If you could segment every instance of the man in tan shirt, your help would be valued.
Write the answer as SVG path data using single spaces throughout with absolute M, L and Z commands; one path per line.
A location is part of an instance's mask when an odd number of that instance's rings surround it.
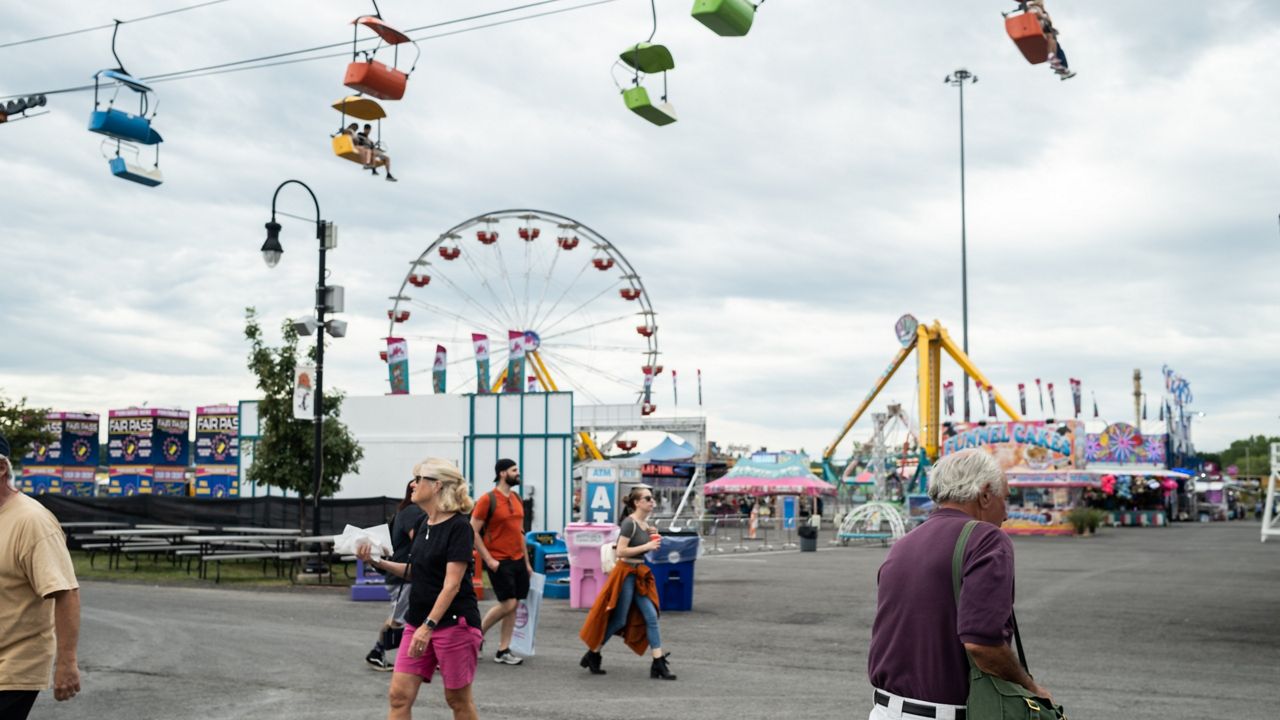
M 25 720 L 39 692 L 50 687 L 50 666 L 55 664 L 53 684 L 55 699 L 61 702 L 75 696 L 81 690 L 76 654 L 80 616 L 78 586 L 61 527 L 56 518 L 38 502 L 18 491 L 7 440 L 0 434 L 0 718 L 7 720 Z

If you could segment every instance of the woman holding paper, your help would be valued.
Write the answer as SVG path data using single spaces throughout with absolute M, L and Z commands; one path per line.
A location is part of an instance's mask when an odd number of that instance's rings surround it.
M 389 693 L 389 720 L 409 720 L 422 681 L 430 681 L 438 668 L 443 679 L 445 698 L 456 720 L 473 720 L 478 717 L 471 689 L 477 666 L 477 656 L 482 638 L 480 631 L 481 620 L 471 578 L 473 536 L 468 514 L 473 506 L 464 477 L 451 462 L 432 457 L 414 467 L 412 499 L 430 518 L 414 540 L 408 563 L 372 560 L 367 545 L 357 550 L 357 556 L 377 569 L 404 578 L 410 586 L 409 609 L 405 616 L 404 633 L 395 662 Z
M 662 649 L 658 621 L 659 601 L 655 579 L 650 569 L 644 562 L 643 555 L 660 547 L 661 536 L 647 521 L 654 508 L 653 489 L 646 485 L 636 485 L 624 500 L 624 514 L 616 547 L 617 561 L 604 587 L 597 597 L 580 632 L 580 637 L 589 649 L 579 664 L 593 673 L 601 675 L 607 672 L 601 668 L 603 645 L 615 634 L 622 635 L 626 644 L 639 656 L 649 649 L 653 657 L 649 676 L 654 679 L 676 680 L 676 675 L 671 673 L 666 653 Z

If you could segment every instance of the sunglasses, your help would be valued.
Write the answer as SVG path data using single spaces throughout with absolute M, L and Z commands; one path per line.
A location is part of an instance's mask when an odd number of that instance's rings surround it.
M 640 501 L 654 501 L 654 497 L 652 496 L 643 496 L 637 499 Z
M 411 482 L 418 483 L 416 482 L 433 481 L 439 481 L 438 479 L 425 476 L 416 476 L 412 478 Z

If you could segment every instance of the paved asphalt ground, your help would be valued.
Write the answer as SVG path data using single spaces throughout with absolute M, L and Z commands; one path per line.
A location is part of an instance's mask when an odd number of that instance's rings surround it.
M 1260 544 L 1257 523 L 1239 522 L 1151 529 L 1111 529 L 1094 538 L 1016 538 L 1019 616 L 1032 669 L 1075 719 L 1276 718 L 1280 685 L 1280 543 Z M 576 666 L 583 649 L 576 636 L 584 612 L 569 609 L 567 601 L 548 601 L 538 633 L 538 656 L 515 668 L 482 661 L 475 685 L 480 714 L 487 718 L 636 718 L 866 718 L 871 695 L 864 670 L 875 596 L 875 572 L 886 551 L 879 545 L 704 558 L 697 565 L 695 612 L 664 614 L 661 626 L 678 682 L 650 681 L 647 664 L 615 640 L 604 652 L 608 676 L 594 677 Z M 348 602 L 342 593 L 311 588 L 271 592 L 86 582 L 81 647 L 83 695 L 62 704 L 43 693 L 31 717 L 153 720 L 259 718 L 311 720 L 383 717 L 389 675 L 370 671 L 362 662 L 384 612 L 382 604 Z M 416 708 L 417 718 L 448 718 L 438 684 L 424 687 Z

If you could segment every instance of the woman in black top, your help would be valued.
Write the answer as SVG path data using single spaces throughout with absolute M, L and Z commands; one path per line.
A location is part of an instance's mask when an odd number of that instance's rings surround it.
M 398 647 L 406 614 L 408 610 L 409 589 L 402 578 L 389 573 L 384 573 L 387 577 L 385 585 L 388 593 L 391 608 L 388 618 L 383 624 L 374 647 L 366 656 L 366 661 L 374 670 L 390 672 L 394 667 L 395 652 Z M 407 562 L 414 535 L 425 517 L 424 513 L 412 500 L 414 484 L 411 480 L 407 485 L 403 499 L 398 505 L 390 526 L 393 553 L 388 560 L 401 563 Z
M 481 641 L 481 622 L 471 576 L 473 534 L 468 515 L 473 505 L 466 483 L 458 469 L 449 461 L 431 458 L 414 467 L 412 501 L 430 517 L 415 537 L 408 563 L 371 559 L 368 546 L 360 547 L 356 555 L 378 569 L 406 579 L 409 584 L 409 608 L 389 692 L 389 720 L 408 720 L 422 682 L 430 681 L 438 667 L 443 678 L 445 698 L 456 720 L 472 720 L 478 717 L 471 690 Z

